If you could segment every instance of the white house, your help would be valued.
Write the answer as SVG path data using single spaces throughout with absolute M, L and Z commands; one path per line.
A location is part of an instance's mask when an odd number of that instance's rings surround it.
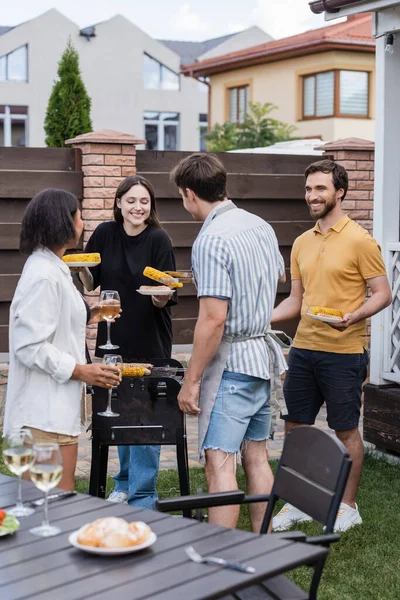
M 88 92 L 92 99 L 92 119 L 94 129 L 112 129 L 133 134 L 148 141 L 147 148 L 158 150 L 200 150 L 203 136 L 207 127 L 208 99 L 208 85 L 179 75 L 183 56 L 189 52 L 192 58 L 211 51 L 218 52 L 219 47 L 225 52 L 226 47 L 242 48 L 253 43 L 249 38 L 268 41 L 272 38 L 257 28 L 203 42 L 169 42 L 154 39 L 120 14 L 101 23 L 82 29 L 54 8 L 38 17 L 14 27 L 0 27 L 0 145 L 16 145 L 45 146 L 45 136 L 43 127 L 49 95 L 57 75 L 57 65 L 69 37 L 79 53 L 82 76 Z
M 371 362 L 370 381 L 378 388 L 373 393 L 380 402 L 376 404 L 375 415 L 381 414 L 386 421 L 381 437 L 388 440 L 390 447 L 400 451 L 400 255 L 400 114 L 399 106 L 400 90 L 400 0 L 313 0 L 310 4 L 311 10 L 316 13 L 324 13 L 327 20 L 363 12 L 373 12 L 373 33 L 376 38 L 376 126 L 374 216 L 373 233 L 383 250 L 393 293 L 393 305 L 372 319 L 371 346 Z M 365 396 L 367 404 L 371 389 Z M 391 395 L 388 402 L 388 388 Z

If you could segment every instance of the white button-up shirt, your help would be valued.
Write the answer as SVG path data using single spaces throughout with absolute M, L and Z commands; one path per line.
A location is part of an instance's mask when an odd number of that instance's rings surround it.
M 85 332 L 87 313 L 83 300 L 73 283 L 69 267 L 49 249 L 36 250 L 26 262 L 10 308 L 9 350 L 10 360 L 4 426 L 5 434 L 13 428 L 27 426 L 50 432 L 74 436 L 80 434 L 80 411 L 83 383 L 70 379 L 76 364 L 85 364 Z

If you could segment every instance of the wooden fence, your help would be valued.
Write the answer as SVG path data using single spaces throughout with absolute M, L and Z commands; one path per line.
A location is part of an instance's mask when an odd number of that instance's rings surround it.
M 8 323 L 9 307 L 26 258 L 19 253 L 19 236 L 22 217 L 28 202 L 34 195 L 43 189 L 52 187 L 65 189 L 73 193 L 81 200 L 83 188 L 80 151 L 72 149 L 22 148 L 0 148 L 0 352 L 8 352 Z
M 25 260 L 19 253 L 19 235 L 22 216 L 29 200 L 40 190 L 50 187 L 62 188 L 72 192 L 81 200 L 83 196 L 83 182 L 80 150 L 35 148 L 0 148 L 0 352 L 8 352 L 8 317 L 10 303 Z M 291 247 L 294 239 L 313 225 L 304 200 L 303 169 L 316 158 L 312 156 L 299 156 L 225 153 L 220 156 L 228 171 L 228 190 L 230 198 L 240 207 L 255 213 L 270 222 L 275 230 L 287 268 L 288 282 L 278 287 L 277 303 L 285 298 L 290 288 L 288 267 Z M 137 151 L 137 171 L 150 179 L 155 188 L 161 220 L 173 243 L 176 252 L 178 269 L 190 268 L 191 246 L 201 226 L 185 211 L 175 186 L 169 182 L 169 173 L 179 160 L 191 153 Z M 185 286 L 179 295 L 179 304 L 173 310 L 174 344 L 191 343 L 198 310 L 195 286 Z M 297 320 L 280 325 L 288 334 L 294 334 Z
M 240 207 L 261 216 L 274 227 L 287 268 L 287 282 L 278 288 L 277 304 L 286 297 L 290 288 L 289 263 L 291 247 L 295 238 L 314 225 L 304 200 L 304 170 L 312 162 L 316 160 L 315 156 L 303 156 L 256 154 L 224 153 L 218 155 L 228 170 L 228 195 Z M 201 223 L 194 222 L 184 208 L 175 186 L 169 182 L 169 173 L 180 159 L 190 154 L 189 152 L 167 152 L 137 151 L 137 173 L 150 179 L 154 186 L 157 199 L 157 204 L 162 223 L 172 240 L 176 253 L 178 269 L 189 268 L 191 263 L 190 257 L 192 244 L 201 227 Z M 184 286 L 179 295 L 179 304 L 173 310 L 174 343 L 191 343 L 198 310 L 198 304 L 194 286 Z M 289 335 L 293 335 L 297 324 L 297 320 L 276 325 L 285 330 Z

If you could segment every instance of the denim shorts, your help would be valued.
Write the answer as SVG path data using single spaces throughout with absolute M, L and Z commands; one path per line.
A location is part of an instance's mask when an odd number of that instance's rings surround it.
M 210 422 L 203 445 L 203 450 L 212 449 L 218 449 L 228 453 L 235 453 L 239 452 L 243 441 L 263 441 L 269 438 L 271 423 L 270 394 L 270 381 L 242 374 L 225 371 L 219 389 L 213 409 L 210 416 Z
M 285 421 L 298 423 L 313 424 L 321 407 L 325 401 L 327 412 L 327 419 L 329 427 L 336 431 L 344 431 L 358 427 L 361 406 L 362 386 L 367 376 L 368 352 L 356 354 L 345 354 L 301 349 L 293 347 L 290 351 L 288 361 L 288 371 L 285 376 L 284 387 L 284 393 L 288 414 L 282 417 Z

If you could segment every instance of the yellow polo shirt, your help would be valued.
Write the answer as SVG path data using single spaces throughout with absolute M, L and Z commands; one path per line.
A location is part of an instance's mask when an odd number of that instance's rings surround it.
M 304 233 L 295 240 L 291 256 L 291 280 L 301 280 L 304 290 L 301 312 L 301 319 L 294 340 L 294 346 L 298 348 L 348 354 L 353 353 L 362 353 L 367 346 L 366 319 L 358 322 L 342 332 L 335 330 L 327 324 L 313 319 L 306 314 L 309 306 L 319 306 L 340 309 L 349 314 L 362 306 L 366 298 L 366 280 L 379 276 L 386 276 L 386 271 L 380 247 L 367 231 L 347 216 L 343 216 L 325 235 L 320 232 L 318 222 L 314 228 Z

